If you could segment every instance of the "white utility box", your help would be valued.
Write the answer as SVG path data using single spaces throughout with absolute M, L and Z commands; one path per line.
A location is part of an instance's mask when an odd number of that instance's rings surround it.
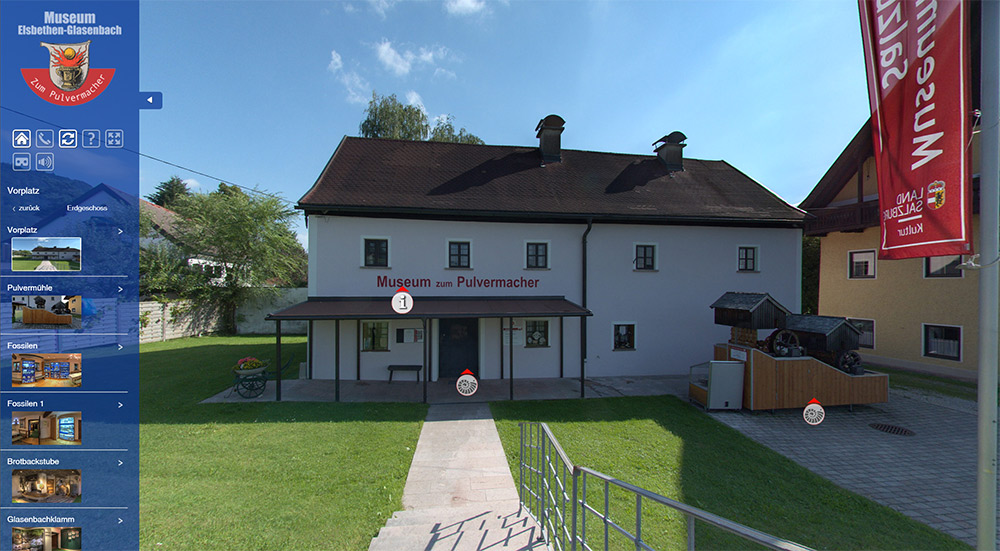
M 730 409 L 737 410 L 742 409 L 744 363 L 740 361 L 709 361 L 691 367 L 689 379 L 689 399 L 699 403 L 708 410 L 719 409 Z

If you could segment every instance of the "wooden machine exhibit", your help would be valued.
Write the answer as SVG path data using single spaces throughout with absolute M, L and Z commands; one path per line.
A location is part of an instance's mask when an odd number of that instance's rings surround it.
M 742 407 L 752 410 L 794 408 L 803 408 L 813 398 L 825 406 L 879 403 L 888 401 L 888 375 L 865 370 L 858 353 L 860 330 L 845 318 L 839 317 L 792 314 L 767 293 L 727 292 L 712 304 L 716 324 L 731 327 L 730 341 L 714 346 L 713 361 L 692 367 L 689 388 L 689 398 L 712 410 L 708 399 L 716 383 L 728 389 L 733 387 L 732 378 L 741 375 L 729 367 L 733 361 L 742 362 Z M 764 340 L 757 340 L 760 330 L 772 331 Z

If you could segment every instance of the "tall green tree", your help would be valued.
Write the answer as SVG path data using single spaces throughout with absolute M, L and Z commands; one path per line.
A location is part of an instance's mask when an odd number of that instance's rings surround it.
M 203 271 L 188 265 L 186 254 L 170 242 L 158 241 L 141 248 L 139 259 L 140 274 L 139 287 L 140 295 L 148 297 L 171 296 L 190 297 L 196 295 L 209 284 L 207 275 Z
M 442 142 L 449 142 L 481 145 L 485 143 L 482 139 L 470 133 L 463 127 L 456 134 L 453 122 L 453 118 L 450 114 L 443 119 L 439 120 L 431 131 L 429 141 Z
M 448 115 L 431 127 L 425 112 L 421 107 L 413 105 L 405 105 L 399 101 L 395 94 L 380 96 L 374 91 L 368 106 L 365 111 L 365 118 L 360 124 L 359 129 L 362 137 L 371 138 L 385 138 L 421 141 L 428 140 L 432 141 L 483 144 L 481 139 L 462 128 L 456 134 L 452 115 Z
M 421 141 L 426 140 L 430 129 L 426 114 L 418 106 L 402 104 L 394 94 L 387 96 L 379 96 L 373 90 L 372 97 L 366 110 L 366 118 L 360 123 L 360 131 L 362 136 L 368 138 L 385 138 Z
M 305 272 L 306 255 L 291 226 L 295 214 L 281 198 L 261 193 L 245 193 L 234 186 L 221 185 L 218 191 L 206 194 L 192 194 L 181 199 L 176 205 L 176 210 L 185 220 L 176 227 L 177 240 L 187 255 L 209 259 L 223 268 L 221 281 L 204 286 L 197 291 L 199 299 L 216 306 L 222 318 L 223 331 L 236 333 L 236 310 L 241 304 L 276 294 L 278 285 L 297 284 Z
M 160 183 L 154 192 L 146 197 L 149 201 L 159 206 L 173 210 L 173 207 L 181 197 L 185 197 L 191 195 L 185 183 L 177 176 L 172 176 L 169 180 Z

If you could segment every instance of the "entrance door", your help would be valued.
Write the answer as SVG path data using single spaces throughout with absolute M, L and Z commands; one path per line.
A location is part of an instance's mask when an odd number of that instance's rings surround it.
M 456 319 L 442 319 L 438 322 L 440 327 L 439 350 L 439 378 L 458 378 L 464 370 L 468 369 L 478 376 L 478 320 L 474 318 L 460 318 Z

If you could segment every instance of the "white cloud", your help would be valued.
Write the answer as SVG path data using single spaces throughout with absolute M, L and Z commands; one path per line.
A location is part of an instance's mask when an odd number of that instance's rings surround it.
M 302 246 L 308 250 L 308 232 L 300 232 L 296 233 L 296 237 Z
M 426 114 L 426 110 L 423 104 L 421 96 L 414 90 L 411 90 L 406 93 L 406 100 L 408 105 L 412 105 L 417 107 Z
M 397 50 L 388 39 L 384 39 L 375 45 L 376 56 L 384 67 L 398 76 L 404 76 L 410 73 L 415 65 L 434 66 L 450 55 L 449 50 L 443 46 L 421 47 L 415 52 L 409 49 Z M 448 73 L 455 74 L 450 71 L 444 70 Z
M 343 8 L 346 13 L 352 14 L 357 12 L 358 8 L 351 3 L 348 2 L 343 4 Z
M 384 19 L 388 10 L 391 9 L 396 2 L 396 0 L 367 0 L 373 10 L 381 17 Z
M 417 57 L 422 63 L 433 64 L 437 61 L 440 61 L 449 55 L 448 49 L 442 46 L 436 46 L 431 48 L 423 47 L 420 48 Z
M 335 73 L 340 70 L 343 66 L 342 58 L 339 53 L 335 50 L 331 50 L 331 59 L 327 69 L 331 72 Z
M 192 189 L 192 190 L 200 188 L 200 183 L 195 179 L 184 179 L 182 181 L 188 189 Z
M 367 104 L 370 98 L 371 88 L 369 82 L 353 71 L 341 73 L 340 80 L 347 90 L 347 101 L 351 103 L 363 104 Z
M 433 76 L 438 77 L 450 79 L 456 79 L 456 73 L 452 71 L 440 67 L 436 67 Z
M 369 83 L 355 71 L 349 71 L 343 70 L 343 60 L 339 53 L 335 50 L 331 50 L 331 59 L 327 68 L 332 74 L 337 75 L 337 79 L 343 84 L 346 90 L 347 94 L 346 100 L 351 103 L 366 104 L 369 100 L 371 88 Z
M 445 10 L 451 15 L 471 15 L 483 12 L 486 8 L 485 0 L 447 0 L 444 5 Z
M 404 76 L 410 72 L 412 65 L 412 61 L 415 56 L 412 52 L 406 51 L 403 55 L 394 49 L 390 41 L 383 39 L 383 41 L 376 45 L 376 51 L 379 61 L 389 70 L 393 72 L 398 76 Z

